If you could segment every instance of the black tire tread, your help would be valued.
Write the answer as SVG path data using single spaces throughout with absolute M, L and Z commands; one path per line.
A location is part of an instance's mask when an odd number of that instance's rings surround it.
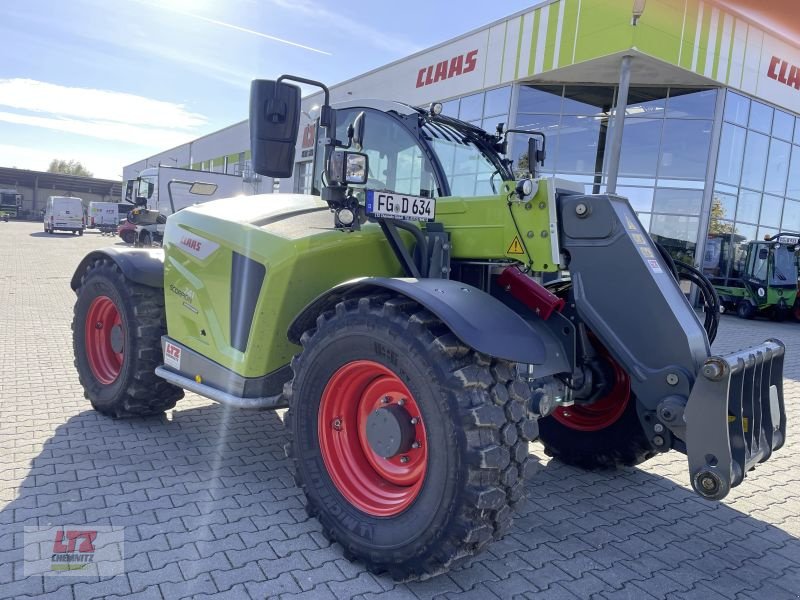
M 73 334 L 74 363 L 86 398 L 90 400 L 94 409 L 101 413 L 114 418 L 140 417 L 160 414 L 174 407 L 184 395 L 184 390 L 169 383 L 155 374 L 155 368 L 161 365 L 161 337 L 166 331 L 166 325 L 163 290 L 135 283 L 125 277 L 117 265 L 111 259 L 99 258 L 88 265 L 81 279 L 81 286 L 75 292 L 80 295 L 81 289 L 87 280 L 96 276 L 106 277 L 122 294 L 132 300 L 136 325 L 129 331 L 136 339 L 135 371 L 128 386 L 112 408 L 98 406 L 91 397 L 89 390 L 98 385 L 91 375 L 83 373 L 79 367 L 77 357 L 80 350 Z M 71 328 L 83 327 L 83 323 L 77 323 L 78 315 L 76 309 Z
M 346 556 L 360 560 L 373 572 L 387 572 L 395 579 L 425 579 L 449 569 L 503 536 L 512 523 L 512 509 L 523 497 L 524 478 L 535 466 L 535 459 L 528 455 L 528 443 L 539 433 L 535 422 L 525 409 L 528 399 L 525 386 L 517 378 L 513 364 L 485 356 L 464 345 L 437 317 L 407 297 L 382 295 L 343 300 L 332 310 L 319 315 L 316 327 L 305 332 L 300 340 L 304 350 L 316 343 L 316 331 L 353 311 L 368 312 L 402 327 L 409 334 L 424 341 L 432 360 L 442 361 L 452 376 L 448 384 L 457 403 L 458 414 L 466 442 L 467 479 L 464 486 L 465 501 L 455 503 L 459 511 L 448 522 L 447 530 L 442 532 L 435 549 L 424 549 L 417 558 L 400 566 L 393 562 L 393 557 L 379 552 L 360 553 L 345 539 L 340 539 L 327 521 L 329 517 L 314 504 L 308 492 L 309 483 L 303 481 L 290 442 L 285 451 L 293 462 L 296 482 L 306 495 L 308 515 L 318 518 L 327 538 L 342 545 Z M 287 429 L 292 429 L 293 379 L 283 388 L 290 407 L 284 418 Z M 302 351 L 292 359 L 294 375 L 303 370 L 305 357 Z

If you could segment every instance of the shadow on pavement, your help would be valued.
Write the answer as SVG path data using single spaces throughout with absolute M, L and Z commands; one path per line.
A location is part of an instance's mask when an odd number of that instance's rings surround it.
M 264 598 L 281 593 L 307 591 L 325 580 L 335 596 L 347 597 L 354 579 L 373 588 L 426 597 L 469 590 L 477 594 L 485 587 L 502 597 L 545 590 L 555 586 L 579 597 L 618 592 L 636 598 L 705 590 L 704 598 L 730 597 L 742 592 L 773 599 L 796 597 L 786 587 L 797 581 L 800 542 L 784 531 L 723 504 L 705 502 L 667 478 L 634 468 L 613 472 L 585 473 L 551 460 L 528 482 L 528 495 L 508 536 L 459 568 L 428 581 L 397 584 L 384 577 L 374 577 L 343 558 L 340 547 L 326 542 L 316 521 L 305 516 L 302 493 L 294 485 L 283 450 L 287 437 L 278 413 L 234 410 L 214 404 L 180 407 L 165 416 L 150 419 L 112 420 L 87 409 L 58 427 L 33 460 L 15 499 L 0 514 L 0 596 L 9 599 L 58 591 L 71 598 L 136 593 L 158 584 L 162 596 L 176 598 L 231 590 L 231 594 Z M 102 579 L 56 576 L 23 578 L 22 535 L 24 525 L 85 525 L 125 526 L 126 575 Z M 665 464 L 677 472 L 685 468 L 682 458 Z

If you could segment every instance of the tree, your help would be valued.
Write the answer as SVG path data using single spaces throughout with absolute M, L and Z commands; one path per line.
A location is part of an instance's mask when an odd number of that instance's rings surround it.
M 725 210 L 720 199 L 715 196 L 712 200 L 709 229 L 709 234 L 721 235 L 735 233 L 733 223 L 723 220 L 726 215 Z
M 47 172 L 88 177 L 93 177 L 93 173 L 83 166 L 81 162 L 71 159 L 69 161 L 57 159 L 53 159 L 50 163 Z

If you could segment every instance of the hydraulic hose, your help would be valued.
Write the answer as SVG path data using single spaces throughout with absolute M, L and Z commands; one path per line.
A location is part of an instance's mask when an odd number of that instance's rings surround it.
M 704 311 L 704 325 L 710 344 L 716 339 L 720 315 L 720 308 L 721 304 L 716 290 L 711 282 L 700 270 L 689 264 L 679 261 L 675 261 L 665 248 L 661 244 L 656 243 L 659 252 L 677 281 L 684 279 L 696 285 L 700 293 Z

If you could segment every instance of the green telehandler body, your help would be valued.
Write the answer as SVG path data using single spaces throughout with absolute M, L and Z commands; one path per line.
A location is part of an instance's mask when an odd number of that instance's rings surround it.
M 289 81 L 322 87 L 326 98 L 320 112 L 314 174 L 315 195 L 275 194 L 218 200 L 181 210 L 167 218 L 162 250 L 104 249 L 87 255 L 71 280 L 77 297 L 73 324 L 75 363 L 87 397 L 97 411 L 115 418 L 157 414 L 174 407 L 186 390 L 244 409 L 288 408 L 284 419 L 291 441 L 287 448 L 310 513 L 349 556 L 399 579 L 437 574 L 504 535 L 534 467 L 528 443 L 540 439 L 549 455 L 585 469 L 637 464 L 671 448 L 687 455 L 691 487 L 704 498 L 719 500 L 784 443 L 786 426 L 782 386 L 784 344 L 774 339 L 723 357 L 709 351 L 716 324 L 704 328 L 679 286 L 671 261 L 654 244 L 624 197 L 584 194 L 581 186 L 537 175 L 547 151 L 542 133 L 500 129 L 495 135 L 441 114 L 441 104 L 422 109 L 387 101 L 353 101 L 331 106 L 327 87 L 317 82 L 285 75 L 277 80 L 252 82 L 250 126 L 254 171 L 278 179 L 292 176 L 300 113 L 300 88 Z M 509 132 L 525 145 L 529 176 L 517 178 L 506 155 Z

